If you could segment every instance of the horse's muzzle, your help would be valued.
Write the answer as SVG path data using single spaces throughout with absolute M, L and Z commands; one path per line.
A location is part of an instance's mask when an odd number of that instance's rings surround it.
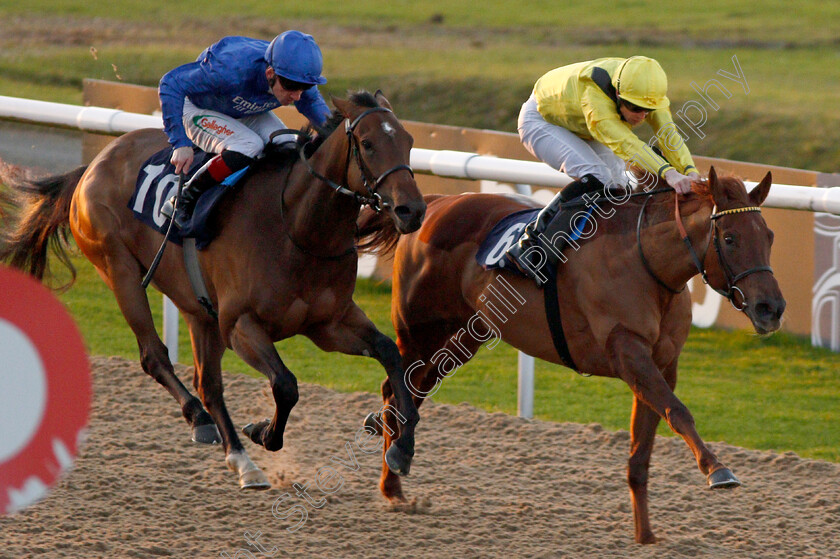
M 422 199 L 398 205 L 393 208 L 393 216 L 396 228 L 402 234 L 407 234 L 416 231 L 422 225 L 426 210 L 426 203 Z
M 752 322 L 757 333 L 762 334 L 768 334 L 779 330 L 781 323 L 781 318 L 784 312 L 786 305 L 784 298 L 780 297 L 761 298 L 754 304 L 749 304 L 745 310 L 745 312 Z

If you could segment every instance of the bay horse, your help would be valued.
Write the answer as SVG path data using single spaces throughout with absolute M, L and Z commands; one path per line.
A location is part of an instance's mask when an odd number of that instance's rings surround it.
M 219 236 L 199 256 L 201 269 L 219 319 L 215 319 L 199 304 L 188 281 L 181 246 L 173 245 L 165 252 L 152 282 L 178 306 L 190 330 L 195 368 L 192 382 L 200 401 L 175 376 L 167 350 L 156 331 L 146 293 L 140 283 L 164 237 L 134 218 L 129 203 L 142 162 L 168 145 L 166 136 L 158 129 L 138 130 L 117 138 L 88 165 L 61 176 L 19 183 L 11 193 L 17 200 L 18 212 L 3 219 L 0 259 L 41 278 L 47 270 L 47 247 L 53 240 L 60 257 L 69 265 L 65 245 L 68 227 L 79 248 L 113 292 L 123 314 L 137 339 L 142 368 L 176 398 L 197 442 L 223 443 L 228 466 L 238 475 L 241 488 L 268 488 L 267 477 L 250 459 L 238 437 L 223 400 L 221 358 L 227 347 L 233 349 L 246 363 L 268 377 L 276 407 L 274 418 L 248 425 L 244 431 L 252 441 L 273 452 L 281 448 L 287 419 L 299 396 L 296 378 L 278 355 L 273 342 L 302 333 L 323 350 L 373 357 L 384 366 L 406 423 L 388 460 L 393 472 L 407 473 L 412 458 L 417 409 L 405 385 L 399 352 L 394 342 L 380 332 L 352 299 L 357 273 L 356 222 L 362 203 L 374 206 L 403 234 L 419 228 L 426 207 L 408 162 L 413 139 L 395 116 L 387 99 L 378 93 L 356 92 L 347 99 L 333 98 L 336 109 L 331 120 L 307 149 L 284 161 L 268 156 L 257 162 L 245 183 L 221 201 L 215 220 Z
M 631 444 L 627 475 L 632 498 L 636 542 L 655 542 L 648 515 L 648 471 L 657 425 L 662 418 L 688 445 L 712 488 L 741 484 L 700 438 L 689 410 L 675 395 L 678 359 L 691 325 L 691 297 L 682 287 L 699 272 L 749 317 L 757 332 L 764 334 L 778 330 L 785 303 L 769 265 L 772 236 L 758 209 L 772 186 L 770 172 L 749 195 L 740 179 L 729 177 L 718 178 L 713 168 L 706 182 L 695 182 L 691 193 L 677 199 L 673 193 L 648 195 L 645 202 L 628 195 L 624 203 L 600 208 L 597 230 L 558 266 L 556 277 L 560 314 L 569 352 L 580 373 L 619 378 L 628 384 L 634 396 L 631 420 Z M 555 364 L 563 363 L 553 341 L 544 306 L 544 293 L 534 282 L 507 269 L 487 271 L 475 261 L 477 249 L 492 227 L 508 214 L 538 205 L 524 197 L 472 193 L 448 196 L 427 196 L 427 216 L 420 230 L 403 237 L 378 215 L 364 212 L 359 225 L 369 251 L 387 252 L 396 246 L 393 267 L 392 316 L 408 382 L 418 406 L 452 371 L 452 361 L 466 362 L 488 338 L 483 329 L 494 329 L 504 341 L 528 354 Z M 379 485 L 383 495 L 394 503 L 404 501 L 401 481 L 384 463 Z M 392 414 L 371 414 L 365 424 L 384 436 L 386 450 L 398 426 Z M 510 286 L 507 313 L 493 291 L 499 292 L 499 276 Z M 387 406 L 396 403 L 389 382 L 382 383 L 382 395 Z M 684 227 L 693 249 L 688 251 L 679 227 Z M 473 322 L 479 316 L 485 324 L 478 329 Z M 517 310 L 513 298 L 523 304 Z

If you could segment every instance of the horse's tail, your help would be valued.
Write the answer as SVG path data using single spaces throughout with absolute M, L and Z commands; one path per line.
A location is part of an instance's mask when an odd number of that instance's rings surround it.
M 391 253 L 395 248 L 400 238 L 400 234 L 393 222 L 385 212 L 376 212 L 367 207 L 362 210 L 357 221 L 357 246 L 360 251 L 385 255 Z
M 7 185 L 0 189 L 0 261 L 20 270 L 27 272 L 40 280 L 49 274 L 48 251 L 51 245 L 58 258 L 71 272 L 71 280 L 61 288 L 67 288 L 75 281 L 76 271 L 70 259 L 66 246 L 70 238 L 69 223 L 70 205 L 73 193 L 87 167 L 83 166 L 64 174 L 38 179 L 30 179 L 27 172 L 18 167 L 0 163 L 0 184 Z

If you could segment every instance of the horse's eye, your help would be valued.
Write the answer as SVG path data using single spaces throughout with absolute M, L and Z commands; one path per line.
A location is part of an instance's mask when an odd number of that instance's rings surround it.
M 362 147 L 366 150 L 371 150 L 373 147 L 373 143 L 369 140 L 365 139 L 361 141 L 361 143 Z
M 727 245 L 731 246 L 735 244 L 735 239 L 733 235 L 731 234 L 725 234 L 724 237 L 724 241 Z

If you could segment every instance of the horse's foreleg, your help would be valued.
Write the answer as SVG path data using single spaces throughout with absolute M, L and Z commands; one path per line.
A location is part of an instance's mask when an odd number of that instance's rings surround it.
M 652 359 L 650 344 L 640 336 L 618 324 L 607 339 L 606 349 L 614 372 L 628 384 L 636 397 L 652 409 L 667 422 L 671 429 L 685 440 L 695 457 L 699 468 L 712 488 L 739 485 L 740 483 L 709 449 L 696 431 L 694 420 L 687 407 L 678 399 Z
M 382 469 L 379 486 L 381 492 L 390 502 L 404 502 L 405 498 L 400 477 L 393 473 L 387 464 L 386 453 L 395 439 L 395 435 L 398 431 L 398 422 L 394 413 L 384 413 L 390 408 L 397 407 L 390 381 L 387 377 L 383 382 L 381 388 L 384 404 L 383 412 L 377 413 L 377 422 L 383 426 L 380 430 L 384 440 L 383 451 Z M 410 371 L 408 382 L 415 404 L 419 408 L 425 399 L 424 395 L 433 392 L 436 384 L 441 376 L 434 364 L 423 361 L 421 356 L 407 352 L 403 357 L 403 368 Z M 411 366 L 417 363 L 422 363 L 422 366 Z
M 105 260 L 106 265 L 96 264 L 111 286 L 118 304 L 126 320 L 136 337 L 140 353 L 140 360 L 143 370 L 166 389 L 179 403 L 184 417 L 191 427 L 193 440 L 197 442 L 210 443 L 218 442 L 218 438 L 209 438 L 205 436 L 206 426 L 213 425 L 212 417 L 204 410 L 199 399 L 192 395 L 175 374 L 165 345 L 157 334 L 145 290 L 140 285 L 142 274 L 139 263 L 125 250 L 125 254 L 112 255 Z
M 386 370 L 388 382 L 393 393 L 384 407 L 383 414 L 387 420 L 385 434 L 384 462 L 391 473 L 397 475 L 407 475 L 414 455 L 415 431 L 416 425 L 419 421 L 419 414 L 416 403 L 406 384 L 406 374 L 402 366 L 402 360 L 396 344 L 391 340 L 374 328 L 374 331 L 369 333 L 369 342 L 373 350 L 372 356 L 378 360 Z M 399 436 L 394 440 L 393 432 L 398 432 Z
M 216 437 L 220 437 L 225 449 L 227 466 L 239 476 L 240 487 L 244 489 L 266 489 L 271 486 L 265 475 L 249 458 L 238 436 L 225 404 L 223 394 L 224 390 L 221 372 L 221 361 L 225 348 L 215 321 L 187 316 L 194 355 L 195 367 L 194 384 L 207 410 L 216 422 L 212 428 Z
M 377 330 L 375 326 L 358 306 L 353 303 L 340 322 L 330 324 L 306 333 L 324 351 L 337 351 L 352 355 L 364 355 L 377 359 L 384 367 L 397 405 L 395 411 L 390 407 L 385 408 L 386 415 L 392 415 L 397 421 L 399 435 L 386 453 L 386 462 L 391 471 L 398 475 L 408 474 L 414 453 L 414 437 L 415 427 L 419 420 L 417 407 L 406 385 L 405 373 L 402 367 L 402 360 L 396 344 L 389 338 Z
M 269 380 L 276 408 L 273 419 L 247 425 L 242 431 L 254 442 L 263 446 L 270 451 L 276 451 L 282 448 L 284 431 L 290 412 L 299 399 L 297 380 L 290 370 L 286 367 L 276 350 L 270 337 L 256 319 L 249 315 L 243 315 L 237 319 L 230 336 L 231 347 L 246 363 L 266 376 Z
M 407 385 L 418 408 L 427 397 L 435 393 L 444 373 L 430 360 L 437 351 L 446 350 L 451 355 L 457 355 L 464 364 L 471 358 L 480 343 L 471 338 L 465 340 L 458 332 L 458 322 L 446 322 L 442 321 L 411 327 L 402 323 L 397 329 L 398 337 L 398 346 L 401 352 L 403 369 L 407 371 Z M 391 471 L 385 459 L 385 454 L 390 447 L 398 428 L 394 414 L 376 414 L 375 422 L 384 439 L 382 471 L 379 484 L 382 494 L 392 502 L 405 501 L 400 478 Z M 386 378 L 381 387 L 385 407 L 396 405 L 390 380 Z M 390 429 L 384 428 L 386 424 Z

